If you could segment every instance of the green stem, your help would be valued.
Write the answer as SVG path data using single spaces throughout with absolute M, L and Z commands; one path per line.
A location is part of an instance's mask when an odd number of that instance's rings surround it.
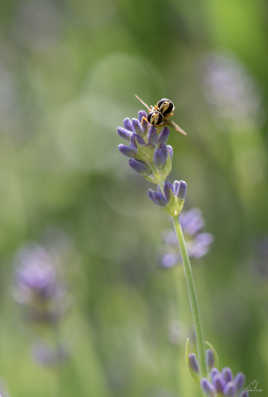
M 205 377 L 207 374 L 207 370 L 205 350 L 205 345 L 202 331 L 198 301 L 195 284 L 192 272 L 191 264 L 189 258 L 183 233 L 178 217 L 173 217 L 173 222 L 176 233 L 178 240 L 184 268 L 184 272 L 186 280 L 188 293 L 193 320 L 195 330 L 196 334 L 196 340 L 197 350 L 200 368 L 201 375 Z

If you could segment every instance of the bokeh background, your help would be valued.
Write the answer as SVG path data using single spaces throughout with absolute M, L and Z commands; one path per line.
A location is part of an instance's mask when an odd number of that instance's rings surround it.
M 109 397 L 113 396 L 168 397 L 195 396 L 199 393 L 184 366 L 184 344 L 186 336 L 192 334 L 191 322 L 182 271 L 179 267 L 169 270 L 159 267 L 164 231 L 170 227 L 168 216 L 148 200 L 146 192 L 148 185 L 127 166 L 127 161 L 117 151 L 119 140 L 115 130 L 125 116 L 135 117 L 140 107 L 134 97 L 135 92 L 150 104 L 162 97 L 171 97 L 176 105 L 176 121 L 188 131 L 187 139 L 173 132 L 169 140 L 175 151 L 172 177 L 185 179 L 189 185 L 187 208 L 200 207 L 206 220 L 206 229 L 216 237 L 208 256 L 193 262 L 206 337 L 218 350 L 222 365 L 246 373 L 248 382 L 257 381 L 263 391 L 251 395 L 266 395 L 268 363 L 268 272 L 267 159 L 268 147 L 266 110 L 268 106 L 268 4 L 266 0 L 203 1 L 199 3 L 187 0 L 125 0 L 73 1 L 11 0 L 1 2 L 0 29 L 0 183 L 1 198 L 0 219 L 0 295 L 0 374 L 2 384 L 12 397 L 50 396 Z M 34 243 L 56 256 L 68 293 L 69 307 L 56 333 L 44 331 L 28 320 L 14 298 L 16 265 L 19 252 Z M 37 362 L 32 353 L 33 345 L 40 339 L 54 343 L 54 338 L 65 346 L 68 358 L 60 362 Z

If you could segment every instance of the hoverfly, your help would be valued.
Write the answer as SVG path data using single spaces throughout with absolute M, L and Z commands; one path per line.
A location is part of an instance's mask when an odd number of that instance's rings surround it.
M 173 116 L 174 114 L 175 107 L 173 103 L 170 99 L 164 98 L 160 99 L 157 104 L 150 107 L 142 100 L 139 96 L 135 95 L 137 99 L 149 112 L 147 118 L 148 122 L 152 125 L 156 127 L 161 127 L 165 125 L 169 125 L 173 127 L 176 131 L 184 135 L 188 134 L 177 124 L 173 120 L 169 120 L 169 117 Z

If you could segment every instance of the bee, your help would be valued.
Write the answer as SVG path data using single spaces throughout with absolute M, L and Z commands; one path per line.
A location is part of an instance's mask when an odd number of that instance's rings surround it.
M 157 104 L 150 107 L 139 97 L 136 95 L 137 100 L 147 109 L 149 113 L 148 114 L 147 119 L 150 124 L 156 127 L 161 127 L 165 125 L 169 125 L 173 127 L 176 131 L 184 135 L 188 134 L 177 124 L 172 120 L 169 120 L 169 116 L 170 117 L 174 115 L 175 106 L 173 102 L 169 99 L 165 98 L 160 99 L 157 103 Z

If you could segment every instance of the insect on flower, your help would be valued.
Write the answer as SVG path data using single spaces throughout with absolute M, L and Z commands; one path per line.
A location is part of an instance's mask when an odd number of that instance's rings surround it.
M 161 127 L 167 125 L 171 126 L 178 132 L 184 135 L 188 134 L 177 124 L 173 120 L 169 120 L 169 116 L 170 117 L 174 115 L 175 106 L 173 102 L 169 99 L 165 98 L 160 99 L 157 104 L 150 107 L 142 100 L 139 96 L 135 95 L 137 99 L 149 112 L 147 118 L 148 122 L 152 125 L 156 127 Z

